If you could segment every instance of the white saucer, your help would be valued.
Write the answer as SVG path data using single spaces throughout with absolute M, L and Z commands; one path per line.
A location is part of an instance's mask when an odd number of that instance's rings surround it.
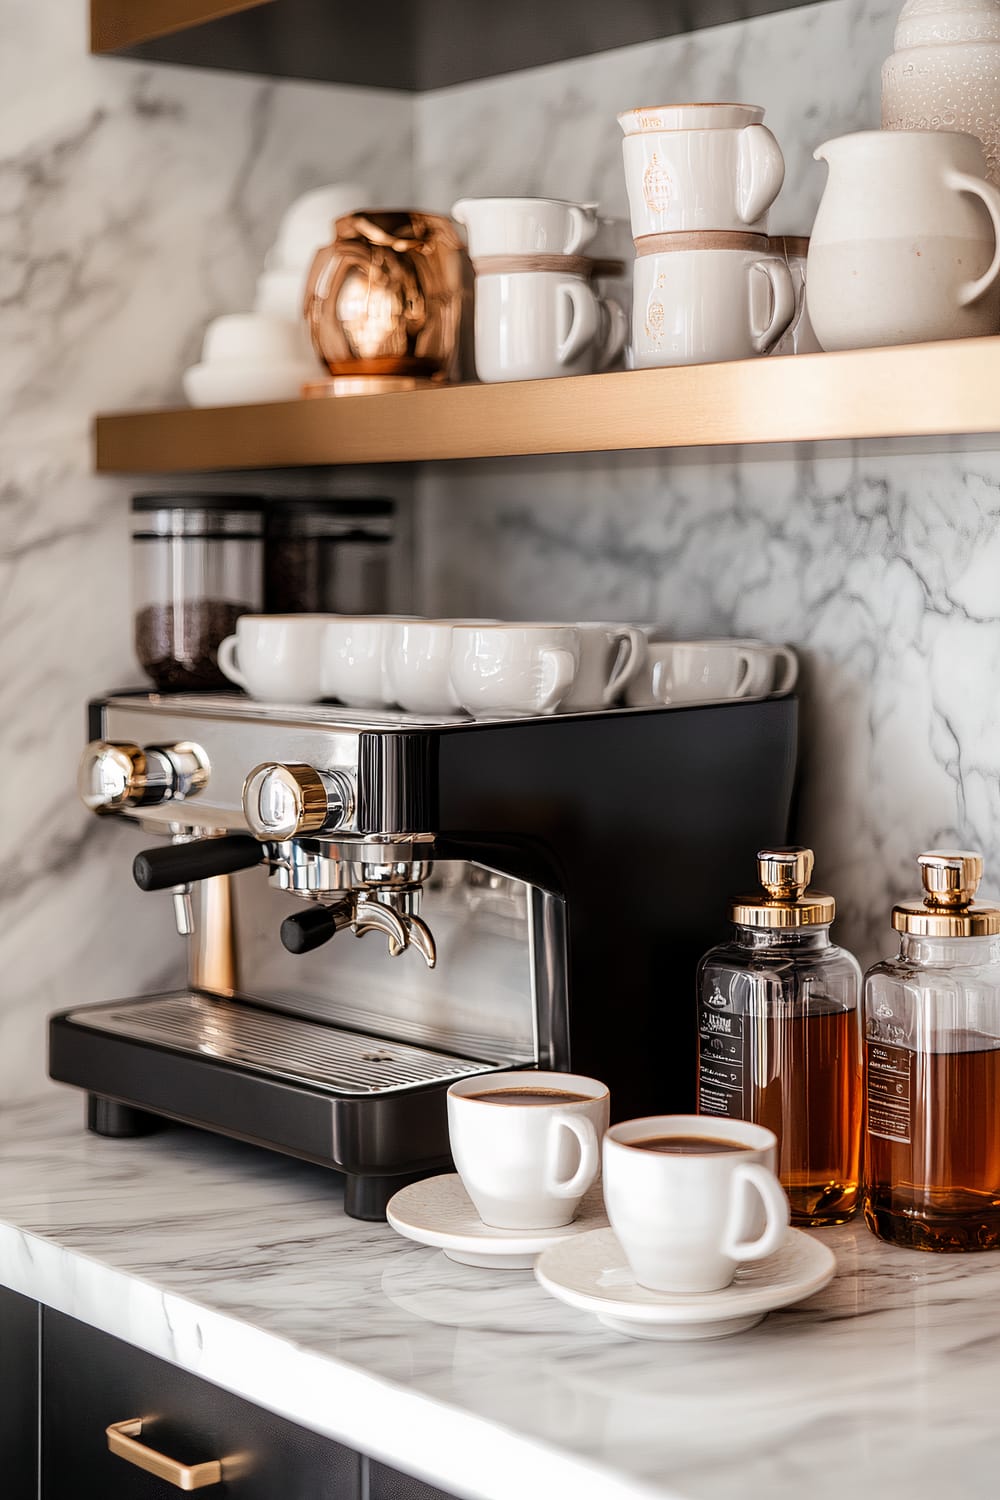
M 465 1265 L 497 1269 L 530 1269 L 539 1253 L 572 1238 L 608 1225 L 600 1185 L 596 1183 L 583 1200 L 576 1219 L 567 1225 L 550 1229 L 526 1230 L 495 1229 L 482 1223 L 456 1173 L 433 1177 L 406 1186 L 394 1195 L 387 1208 L 387 1220 L 398 1233 L 421 1244 L 441 1248 L 450 1259 Z
M 741 1265 L 732 1284 L 717 1292 L 677 1295 L 651 1291 L 637 1284 L 614 1232 L 609 1227 L 550 1247 L 535 1264 L 536 1279 L 553 1296 L 573 1306 L 593 1312 L 609 1328 L 636 1338 L 683 1341 L 717 1338 L 744 1331 L 758 1324 L 770 1310 L 802 1300 L 828 1284 L 836 1272 L 836 1259 L 827 1246 L 800 1230 L 790 1229 L 783 1247 L 771 1257 Z

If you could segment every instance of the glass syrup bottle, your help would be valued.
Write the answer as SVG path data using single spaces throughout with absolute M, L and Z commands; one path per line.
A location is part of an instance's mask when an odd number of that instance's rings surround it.
M 1000 909 L 973 900 L 984 870 L 981 854 L 967 851 L 931 851 L 918 856 L 925 896 L 894 906 L 891 923 L 900 936 L 899 956 L 874 965 L 865 978 L 865 1152 L 863 1208 L 867 1225 L 880 1239 L 929 1251 L 979 1251 L 1000 1247 Z
M 793 1224 L 805 1226 L 833 1225 L 852 1217 L 859 1197 L 862 1094 L 860 1005 L 861 971 L 852 954 L 830 942 L 830 927 L 836 912 L 833 896 L 807 889 L 815 860 L 811 849 L 792 847 L 759 851 L 758 867 L 762 891 L 733 900 L 728 913 L 734 926 L 731 940 L 708 951 L 698 969 L 699 1038 L 698 1111 L 702 1114 L 744 1119 L 769 1127 L 778 1136 L 778 1173 L 791 1202 Z

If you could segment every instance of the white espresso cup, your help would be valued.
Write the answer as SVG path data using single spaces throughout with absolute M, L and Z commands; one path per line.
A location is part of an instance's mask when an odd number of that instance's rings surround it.
M 430 715 L 452 714 L 461 711 L 461 706 L 451 682 L 450 669 L 454 630 L 458 627 L 493 624 L 492 620 L 398 620 L 393 624 L 388 636 L 385 659 L 385 681 L 388 700 L 409 712 Z
M 476 372 L 481 381 L 490 383 L 588 373 L 615 356 L 612 344 L 622 345 L 625 331 L 617 322 L 609 328 L 609 316 L 587 276 L 554 270 L 521 270 L 477 275 L 475 285 L 474 339 Z
M 603 1082 L 575 1074 L 524 1070 L 480 1075 L 455 1082 L 448 1090 L 447 1101 L 451 1151 L 461 1180 L 484 1224 L 503 1229 L 538 1229 L 558 1227 L 572 1222 L 583 1197 L 600 1174 L 600 1142 L 609 1120 L 609 1092 Z
M 783 695 L 792 691 L 798 679 L 799 667 L 798 657 L 793 649 L 783 644 L 772 644 L 753 638 L 706 638 L 690 644 L 699 645 L 733 645 L 743 648 L 747 653 L 750 660 L 750 674 L 745 696 Z
M 763 122 L 765 111 L 763 107 L 739 103 L 696 102 L 638 107 L 620 113 L 617 117 L 624 136 L 665 131 L 717 129 L 736 129 Z
M 784 333 L 795 315 L 795 292 L 785 259 L 770 254 L 765 236 L 691 234 L 666 236 L 637 242 L 633 300 L 633 358 L 636 368 L 694 364 L 746 359 L 767 353 Z
M 596 206 L 541 198 L 481 198 L 460 200 L 452 206 L 451 216 L 466 229 L 470 257 L 474 260 L 480 257 L 498 255 L 578 255 L 596 234 L 598 224 Z
M 334 616 L 324 614 L 268 615 L 245 614 L 237 620 L 235 633 L 222 640 L 218 650 L 218 664 L 224 675 L 255 699 L 279 703 L 308 703 L 317 701 L 322 697 L 321 662 L 324 632 Z
M 577 673 L 572 688 L 560 704 L 560 712 L 578 712 L 606 707 L 616 702 L 639 671 L 646 656 L 646 635 L 639 627 L 625 624 L 581 622 L 576 627 L 579 634 L 580 653 Z
M 458 702 L 471 716 L 506 714 L 520 716 L 554 713 L 573 686 L 580 661 L 580 633 L 576 626 L 556 623 L 504 623 L 478 626 L 459 626 L 453 629 L 450 669 L 451 683 Z
M 752 695 L 753 674 L 759 659 L 750 647 L 731 641 L 665 642 L 648 642 L 644 665 L 626 690 L 626 703 L 631 707 L 665 706 L 740 698 Z
M 730 1285 L 739 1264 L 775 1254 L 786 1240 L 790 1205 L 775 1173 L 777 1140 L 769 1129 L 743 1121 L 702 1116 L 655 1116 L 615 1125 L 605 1134 L 603 1149 L 603 1190 L 608 1217 L 637 1282 L 652 1290 L 676 1295 L 713 1292 Z
M 323 634 L 321 656 L 321 687 L 323 696 L 336 699 L 346 706 L 359 709 L 376 709 L 388 706 L 392 698 L 386 679 L 386 657 L 399 616 L 331 616 Z
M 756 122 L 739 129 L 683 129 L 627 135 L 622 144 L 633 237 L 637 238 L 654 234 L 693 231 L 737 231 L 767 233 L 768 213 L 784 182 L 784 161 L 779 145 L 767 127 Z

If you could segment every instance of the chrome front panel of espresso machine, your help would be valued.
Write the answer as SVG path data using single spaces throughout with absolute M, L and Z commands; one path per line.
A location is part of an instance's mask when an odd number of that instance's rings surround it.
M 50 1074 L 88 1092 L 88 1125 L 100 1134 L 133 1136 L 178 1119 L 344 1172 L 348 1213 L 375 1219 L 400 1183 L 449 1166 L 445 1094 L 454 1079 L 517 1065 L 576 1070 L 607 1081 L 616 1117 L 692 1107 L 695 1070 L 692 988 L 698 955 L 717 937 L 717 915 L 735 875 L 750 879 L 756 848 L 784 840 L 794 777 L 796 700 L 479 721 L 259 704 L 238 696 L 122 694 L 94 703 L 79 790 L 94 811 L 133 819 L 158 838 L 133 866 L 138 885 L 171 900 L 188 956 L 189 983 L 183 990 L 73 1009 L 52 1018 Z

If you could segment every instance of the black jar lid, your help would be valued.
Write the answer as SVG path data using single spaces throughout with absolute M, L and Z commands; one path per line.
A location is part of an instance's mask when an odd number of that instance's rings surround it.
M 131 508 L 134 517 L 132 535 L 133 542 L 159 541 L 164 539 L 202 541 L 262 541 L 264 532 L 264 521 L 267 504 L 265 497 L 242 494 L 211 494 L 162 492 L 157 494 L 142 494 L 132 497 Z
M 263 513 L 271 503 L 268 497 L 257 495 L 218 493 L 176 492 L 141 493 L 132 497 L 131 506 L 133 513 L 148 513 L 163 510 L 191 510 L 217 512 L 250 512 Z
M 384 497 L 336 497 L 300 496 L 278 497 L 271 496 L 265 503 L 269 518 L 279 518 L 285 514 L 296 516 L 311 515 L 337 517 L 386 517 L 395 514 L 396 505 L 394 500 Z

